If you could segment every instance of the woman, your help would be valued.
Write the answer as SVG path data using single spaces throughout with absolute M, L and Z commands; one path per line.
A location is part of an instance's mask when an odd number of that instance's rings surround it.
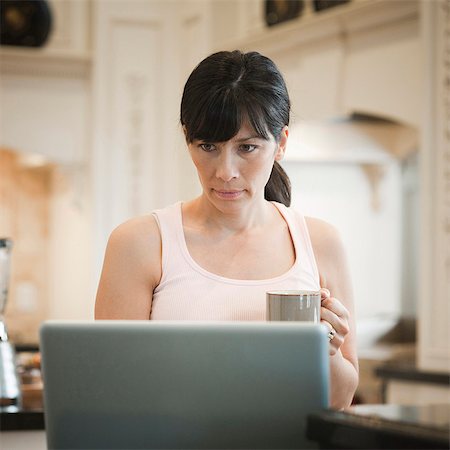
M 290 182 L 278 162 L 283 158 L 288 138 L 290 103 L 283 77 L 271 60 L 255 52 L 245 54 L 235 51 L 216 53 L 206 58 L 194 69 L 185 86 L 181 104 L 181 121 L 191 158 L 196 167 L 202 188 L 202 195 L 190 201 L 176 204 L 147 216 L 135 218 L 115 228 L 109 240 L 95 306 L 95 318 L 100 319 L 210 320 L 265 320 L 265 292 L 277 289 L 322 289 L 321 319 L 330 329 L 331 407 L 340 408 L 350 405 L 358 380 L 358 371 L 355 345 L 352 290 L 343 247 L 335 229 L 321 220 L 305 217 L 290 208 Z

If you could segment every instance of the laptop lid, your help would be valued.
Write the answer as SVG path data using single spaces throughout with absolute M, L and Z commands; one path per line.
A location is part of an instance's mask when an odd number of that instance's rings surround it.
M 45 322 L 41 328 L 41 343 L 46 431 L 49 449 L 156 449 L 313 448 L 314 444 L 305 439 L 306 416 L 328 406 L 329 365 L 327 332 L 324 326 L 308 323 L 216 322 L 101 321 L 97 322 Z

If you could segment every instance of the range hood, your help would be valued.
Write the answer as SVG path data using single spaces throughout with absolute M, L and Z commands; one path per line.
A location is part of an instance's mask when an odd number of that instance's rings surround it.
M 285 161 L 336 163 L 375 164 L 385 164 L 396 160 L 401 161 L 417 151 L 418 147 L 418 134 L 415 128 L 392 120 L 358 113 L 354 113 L 347 117 L 324 120 L 310 120 L 300 121 L 290 127 L 290 132 Z

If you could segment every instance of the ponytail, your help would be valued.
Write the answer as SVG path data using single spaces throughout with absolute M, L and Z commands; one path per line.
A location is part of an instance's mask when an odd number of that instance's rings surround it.
M 289 178 L 284 170 L 279 163 L 275 160 L 269 180 L 265 187 L 265 199 L 269 201 L 275 201 L 283 204 L 288 207 L 290 206 L 291 202 L 291 184 Z

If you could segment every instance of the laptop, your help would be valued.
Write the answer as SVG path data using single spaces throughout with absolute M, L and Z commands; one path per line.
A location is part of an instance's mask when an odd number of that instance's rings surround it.
M 44 388 L 44 408 L 48 449 L 251 449 L 316 448 L 305 436 L 306 416 L 328 406 L 329 386 L 329 364 L 327 330 L 323 325 L 297 322 L 219 322 L 119 321 L 77 322 L 48 321 L 42 325 L 40 334 Z

